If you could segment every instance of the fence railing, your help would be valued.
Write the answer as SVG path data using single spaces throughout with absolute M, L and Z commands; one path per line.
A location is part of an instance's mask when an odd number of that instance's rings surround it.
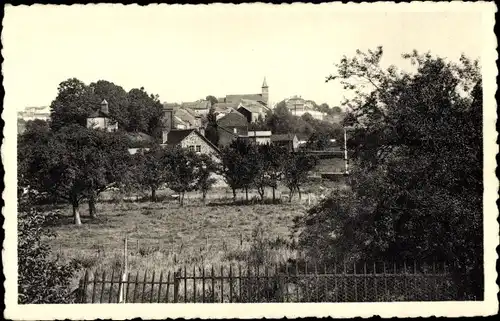
M 248 267 L 234 266 L 215 268 L 196 267 L 180 269 L 174 272 L 159 272 L 130 273 L 123 275 L 117 271 L 111 271 L 111 273 L 86 271 L 80 282 L 78 297 L 79 303 L 237 303 L 266 302 L 375 302 L 398 301 L 436 301 L 457 300 L 458 294 L 449 273 L 430 268 L 425 271 L 405 268 L 404 272 L 388 269 L 378 271 L 375 264 L 368 272 L 365 264 L 364 272 L 359 273 L 355 268 L 350 270 L 344 264 L 343 268 L 335 266 L 332 272 L 326 268 L 320 269 L 316 266 L 309 270 L 297 267 Z

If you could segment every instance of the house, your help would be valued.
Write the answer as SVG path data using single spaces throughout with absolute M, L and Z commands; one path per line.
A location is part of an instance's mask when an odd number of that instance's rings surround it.
M 237 109 L 238 108 L 238 104 L 232 103 L 216 103 L 212 106 L 216 115 L 216 119 L 219 119 L 223 117 L 232 111 Z
M 234 109 L 217 120 L 219 139 L 219 146 L 226 146 L 230 144 L 235 138 L 242 136 L 246 136 L 248 132 L 248 125 L 247 118 L 239 112 Z
M 18 111 L 17 116 L 18 119 L 23 119 L 21 120 L 28 121 L 38 119 L 42 120 L 47 121 L 50 119 L 50 106 L 35 106 L 37 107 L 30 106 L 32 107 L 27 107 L 22 111 Z
M 244 115 L 249 123 L 256 122 L 260 118 L 264 119 L 270 110 L 268 107 L 257 101 L 245 99 L 241 99 L 240 103 L 238 106 L 237 111 Z
M 177 146 L 191 150 L 195 152 L 209 155 L 213 156 L 214 160 L 218 159 L 220 152 L 218 148 L 214 145 L 196 129 L 172 129 L 166 136 L 167 139 L 160 145 L 165 146 L 172 147 Z
M 141 132 L 129 132 L 125 134 L 128 141 L 128 152 L 132 155 L 133 155 L 141 151 L 148 151 L 156 142 L 155 138 L 151 136 Z
M 103 129 L 109 132 L 113 132 L 118 130 L 118 123 L 109 116 L 109 111 L 108 102 L 104 99 L 100 105 L 100 109 L 95 111 L 87 117 L 87 128 L 99 129 Z
M 226 96 L 223 100 L 219 100 L 219 102 L 237 104 L 239 104 L 242 99 L 256 101 L 266 106 L 266 107 L 269 106 L 269 88 L 267 84 L 265 77 L 262 85 L 261 88 L 261 93 L 249 94 L 236 94 L 226 95 Z
M 196 114 L 200 115 L 204 115 L 208 113 L 211 107 L 211 102 L 207 100 L 197 100 L 199 101 L 191 102 L 185 102 L 180 104 L 180 107 L 185 109 L 189 109 L 193 110 Z
M 187 108 L 179 108 L 175 110 L 174 111 L 174 120 L 176 120 L 179 124 L 183 123 L 183 127 L 175 125 L 174 123 L 174 128 L 181 129 L 195 128 L 199 128 L 201 125 L 201 116 L 192 110 Z
M 249 140 L 254 142 L 257 144 L 266 144 L 271 143 L 271 139 L 272 133 L 271 131 L 248 131 L 248 138 Z
M 285 100 L 286 105 L 291 114 L 295 116 L 300 117 L 307 113 L 311 115 L 314 118 L 320 120 L 324 120 L 325 114 L 319 111 L 314 109 L 314 102 L 310 100 L 305 100 L 299 96 L 294 96 Z
M 292 151 L 296 151 L 299 145 L 299 141 L 296 134 L 275 134 L 271 136 L 271 143 L 274 144 L 281 146 L 287 147 L 288 149 Z

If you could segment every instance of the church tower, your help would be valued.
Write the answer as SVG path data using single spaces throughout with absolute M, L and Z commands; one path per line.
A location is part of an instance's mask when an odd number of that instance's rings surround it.
M 266 81 L 266 79 L 265 77 L 262 86 L 262 99 L 267 104 L 265 105 L 269 107 L 269 88 Z

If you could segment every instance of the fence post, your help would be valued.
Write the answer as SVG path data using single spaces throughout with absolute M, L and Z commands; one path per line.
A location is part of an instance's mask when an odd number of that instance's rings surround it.
M 126 294 L 127 296 L 125 289 L 124 282 L 128 282 L 127 278 L 128 268 L 128 240 L 127 235 L 125 235 L 124 242 L 124 251 L 123 255 L 124 269 L 121 280 L 119 288 L 119 303 L 125 303 L 126 301 Z
M 179 274 L 178 276 L 179 271 L 175 271 L 173 276 L 174 282 L 174 303 L 178 303 L 178 299 L 179 283 Z

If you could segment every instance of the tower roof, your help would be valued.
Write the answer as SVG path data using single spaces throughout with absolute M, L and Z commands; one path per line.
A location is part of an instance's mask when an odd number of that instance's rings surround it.
M 267 88 L 268 87 L 265 76 L 264 79 L 262 86 L 263 88 Z

